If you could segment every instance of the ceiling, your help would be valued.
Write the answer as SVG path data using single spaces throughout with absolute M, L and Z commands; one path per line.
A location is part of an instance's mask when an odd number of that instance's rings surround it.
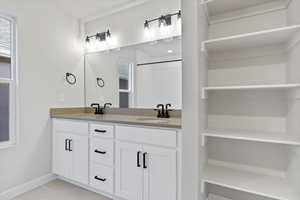
M 123 9 L 121 8 L 129 7 L 132 5 L 145 2 L 145 0 L 74 0 L 53 0 L 58 6 L 68 14 L 79 19 L 83 19 L 90 16 L 97 15 L 105 15 L 105 13 L 110 13 L 116 10 Z

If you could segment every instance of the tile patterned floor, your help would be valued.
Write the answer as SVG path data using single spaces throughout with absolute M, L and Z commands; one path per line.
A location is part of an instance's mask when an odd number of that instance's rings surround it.
M 76 186 L 60 180 L 55 180 L 51 182 L 36 189 L 26 193 L 12 200 L 112 200 L 95 193 L 86 190 Z

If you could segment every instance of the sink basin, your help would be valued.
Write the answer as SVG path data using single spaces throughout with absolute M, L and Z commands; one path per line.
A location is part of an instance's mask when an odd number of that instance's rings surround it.
M 166 123 L 169 121 L 167 120 L 161 119 L 153 117 L 140 117 L 142 118 L 137 118 L 138 121 L 152 122 L 159 123 Z

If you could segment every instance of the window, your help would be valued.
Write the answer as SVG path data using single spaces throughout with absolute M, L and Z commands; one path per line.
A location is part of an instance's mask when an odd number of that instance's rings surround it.
M 130 63 L 126 63 L 124 62 L 120 64 L 119 71 L 119 107 L 122 108 L 129 108 L 132 103 L 131 96 L 132 98 L 133 88 L 133 68 L 134 64 Z
M 15 44 L 16 46 L 15 19 L 1 15 L 0 16 L 0 148 L 8 147 L 15 144 L 16 140 L 16 105 L 16 88 L 17 84 L 16 77 L 16 51 Z

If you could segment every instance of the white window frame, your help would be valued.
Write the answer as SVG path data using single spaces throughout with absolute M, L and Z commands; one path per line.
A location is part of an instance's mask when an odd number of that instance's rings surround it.
M 134 97 L 133 99 L 134 95 L 134 68 L 135 64 L 134 63 L 130 63 L 129 66 L 129 70 L 128 85 L 128 89 L 119 89 L 119 93 L 128 93 L 129 99 L 129 108 L 133 106 L 134 104 Z
M 17 22 L 15 18 L 11 16 L 5 15 L 4 15 L 0 13 L 0 17 L 10 21 L 11 25 L 11 50 L 10 54 L 11 60 L 11 76 L 9 79 L 5 78 L 0 78 L 0 82 L 3 83 L 8 83 L 10 86 L 10 93 L 9 100 L 10 98 L 9 111 L 10 118 L 9 121 L 9 139 L 8 141 L 0 142 L 0 149 L 2 149 L 16 146 L 18 142 L 17 137 L 18 139 L 18 121 L 19 123 L 18 116 L 19 116 L 17 110 L 18 112 L 18 80 L 17 59 Z

